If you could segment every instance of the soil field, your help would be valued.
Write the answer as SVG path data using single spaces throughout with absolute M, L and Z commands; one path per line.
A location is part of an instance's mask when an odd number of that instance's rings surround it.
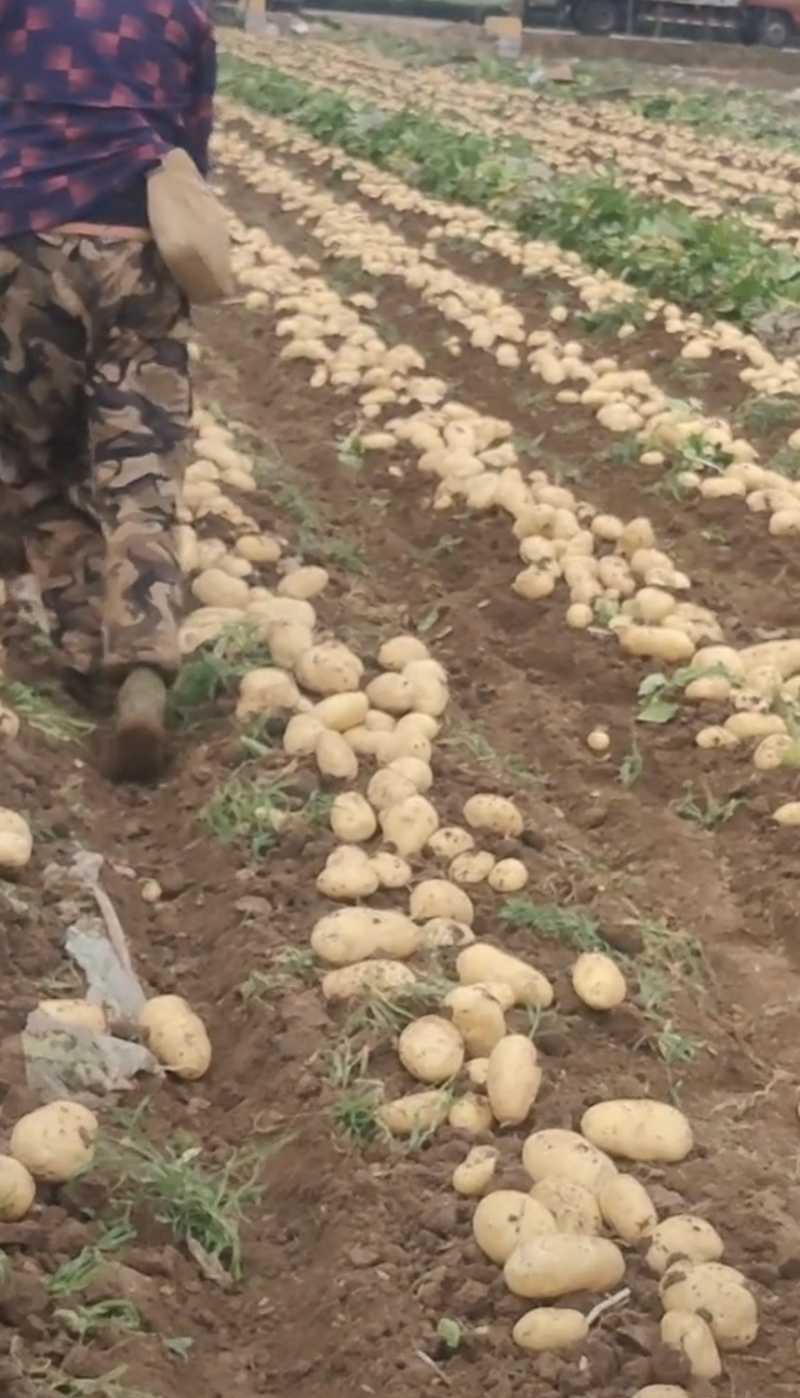
M 755 771 L 746 749 L 701 752 L 692 742 L 701 722 L 687 706 L 673 724 L 643 724 L 637 689 L 649 668 L 621 652 L 611 635 L 565 627 L 563 596 L 530 602 L 510 590 L 520 561 L 501 510 L 433 509 L 434 485 L 409 456 L 361 454 L 359 407 L 348 388 L 309 385 L 309 363 L 282 355 L 280 262 L 360 300 L 365 322 L 390 345 L 410 345 L 460 401 L 509 422 L 523 463 L 625 520 L 646 514 L 671 557 L 738 646 L 792 631 L 800 596 L 795 540 L 776 537 L 737 498 L 686 502 L 652 469 L 614 453 L 588 412 L 561 404 L 524 373 L 495 373 L 486 353 L 467 344 L 453 358 L 447 317 L 399 274 L 377 277 L 325 244 L 314 215 L 263 189 L 223 159 L 217 177 L 240 229 L 267 229 L 276 270 L 274 293 L 197 314 L 196 397 L 258 464 L 254 490 L 229 492 L 259 532 L 279 541 L 280 561 L 258 566 L 248 582 L 274 589 L 293 559 L 328 570 L 329 584 L 315 602 L 318 631 L 347 643 L 375 677 L 381 645 L 401 632 L 417 635 L 446 670 L 450 700 L 432 751 L 433 797 L 442 825 L 462 824 L 464 801 L 477 790 L 511 797 L 525 817 L 521 836 L 482 840 L 492 855 L 524 862 L 528 886 L 505 900 L 483 883 L 470 887 L 476 934 L 532 961 L 554 984 L 554 1005 L 539 1014 L 513 1008 L 508 1027 L 535 1040 L 544 1074 L 533 1125 L 578 1130 L 584 1110 L 603 1099 L 651 1096 L 677 1105 L 693 1124 L 696 1147 L 682 1163 L 634 1166 L 661 1216 L 685 1212 L 710 1220 L 725 1239 L 724 1261 L 743 1271 L 757 1298 L 761 1330 L 752 1348 L 724 1354 L 724 1374 L 714 1383 L 691 1377 L 685 1360 L 660 1342 L 658 1284 L 639 1249 L 626 1250 L 628 1289 L 598 1320 L 579 1350 L 533 1355 L 514 1346 L 510 1330 L 530 1304 L 511 1294 L 472 1236 L 473 1201 L 454 1192 L 450 1178 L 474 1140 L 449 1123 L 400 1143 L 386 1140 L 375 1120 L 376 1083 L 392 1098 L 413 1087 L 394 1050 L 398 1030 L 430 1004 L 333 1005 L 320 994 L 321 965 L 308 948 L 312 926 L 331 906 L 314 882 L 337 842 L 328 822 L 332 797 L 372 776 L 366 761 L 355 783 L 321 775 L 310 756 L 287 757 L 275 728 L 245 732 L 233 714 L 242 667 L 225 653 L 194 651 L 176 699 L 171 770 L 157 790 L 111 788 L 102 775 L 101 739 L 53 682 L 53 657 L 24 607 L 5 604 L 2 697 L 22 719 L 18 737 L 4 740 L 2 804 L 26 815 L 35 837 L 32 862 L 0 881 L 0 1118 L 3 1134 L 39 1099 L 27 1080 L 20 1035 L 38 1000 L 84 993 L 64 941 L 75 912 L 54 872 L 82 848 L 104 856 L 102 874 L 148 994 L 179 993 L 203 1016 L 214 1049 L 211 1070 L 199 1081 L 159 1080 L 106 1098 L 96 1167 L 68 1186 L 44 1185 L 28 1217 L 0 1225 L 0 1392 L 8 1398 L 353 1398 L 354 1394 L 629 1398 L 646 1384 L 681 1384 L 693 1398 L 780 1398 L 796 1391 L 800 1192 L 796 1083 L 800 1072 L 797 832 L 773 824 L 774 807 L 799 795 L 796 770 Z M 546 322 L 556 296 L 581 309 L 555 282 L 524 283 L 501 257 L 438 238 L 435 257 L 455 275 L 490 284 L 523 314 L 527 333 Z M 676 389 L 685 370 L 661 328 L 643 323 L 623 347 L 602 324 L 592 332 L 592 355 L 614 352 Z M 622 961 L 631 993 L 610 1013 L 587 1010 L 570 982 L 576 954 L 602 946 Z M 731 356 L 716 354 L 693 385 L 710 417 L 734 415 L 748 399 Z M 300 152 L 274 151 L 274 165 L 377 218 L 374 203 Z M 495 1186 L 528 1191 L 520 1150 L 531 1123 L 479 1134 L 499 1151 Z M 409 211 L 388 219 L 409 246 L 427 246 L 434 220 Z M 235 541 L 237 524 L 214 514 L 194 518 L 199 538 Z M 447 867 L 412 855 L 412 885 Z M 437 981 L 454 980 L 455 951 L 434 956 Z M 771 420 L 752 436 L 766 459 L 775 447 Z M 231 117 L 227 133 L 257 148 L 255 131 Z M 284 815 L 276 831 L 264 810 L 278 791 Z M 586 744 L 597 728 L 610 737 L 602 756 Z M 581 1292 L 568 1301 L 587 1313 L 598 1298 Z M 404 895 L 378 894 L 377 904 L 396 907 Z

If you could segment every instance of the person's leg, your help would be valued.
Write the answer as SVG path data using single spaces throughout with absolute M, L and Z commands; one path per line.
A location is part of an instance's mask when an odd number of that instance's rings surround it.
M 13 513 L 12 529 L 19 544 L 13 566 L 25 561 L 35 576 L 49 620 L 51 637 L 69 674 L 89 677 L 101 658 L 100 618 L 97 601 L 99 571 L 102 565 L 102 540 L 96 521 L 69 498 L 69 490 L 87 484 L 89 461 L 82 383 L 86 354 L 88 317 L 75 294 L 77 239 L 29 236 L 0 244 L 0 449 L 4 497 Z
M 102 614 L 105 674 L 120 686 L 116 726 L 115 765 L 118 777 L 150 779 L 161 764 L 167 687 L 176 679 L 180 664 L 179 628 L 183 606 L 183 578 L 177 555 L 177 508 L 192 407 L 188 352 L 188 307 L 152 245 L 104 244 L 107 324 L 87 385 L 88 424 L 93 464 L 93 509 L 103 531 L 105 557 Z

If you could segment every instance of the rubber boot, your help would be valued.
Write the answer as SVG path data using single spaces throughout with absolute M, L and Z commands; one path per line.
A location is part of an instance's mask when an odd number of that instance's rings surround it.
M 167 698 L 167 687 L 160 675 L 152 669 L 142 667 L 133 670 L 122 684 L 117 699 L 111 759 L 111 773 L 113 780 L 120 782 L 150 783 L 156 780 L 163 769 L 166 745 L 165 721 Z

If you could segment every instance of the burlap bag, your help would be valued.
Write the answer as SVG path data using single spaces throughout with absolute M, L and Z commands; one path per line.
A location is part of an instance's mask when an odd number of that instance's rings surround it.
M 165 263 L 178 284 L 193 304 L 207 304 L 232 294 L 234 288 L 230 242 L 222 206 L 188 154 L 177 148 L 170 151 L 159 166 L 148 177 L 148 213 L 152 234 Z

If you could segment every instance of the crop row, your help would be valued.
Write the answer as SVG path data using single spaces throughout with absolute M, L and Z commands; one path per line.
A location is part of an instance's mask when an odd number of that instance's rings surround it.
M 734 710 L 724 722 L 699 731 L 697 741 L 702 747 L 727 747 L 749 738 L 769 740 L 755 755 L 758 766 L 779 766 L 794 750 L 793 721 L 800 643 L 764 643 L 738 650 L 726 644 L 720 623 L 707 608 L 683 600 L 691 582 L 656 545 L 653 527 L 646 517 L 625 521 L 609 516 L 563 487 L 554 486 L 540 469 L 527 473 L 513 442 L 514 427 L 451 397 L 443 380 L 429 373 L 423 355 L 411 344 L 389 345 L 358 309 L 375 307 L 374 297 L 343 297 L 319 276 L 305 276 L 289 250 L 260 237 L 255 260 L 251 236 L 246 238 L 240 274 L 251 310 L 274 308 L 279 314 L 276 333 L 287 340 L 280 358 L 308 364 L 310 387 L 357 395 L 358 404 L 351 443 L 358 453 L 390 462 L 396 474 L 409 451 L 422 473 L 437 480 L 433 506 L 446 510 L 456 499 L 476 511 L 494 510 L 510 516 L 524 566 L 512 586 L 521 597 L 537 601 L 565 585 L 569 591 L 568 624 L 616 637 L 626 653 L 682 668 L 672 688 L 691 702 L 730 705 Z M 325 191 L 306 190 L 285 167 L 264 160 L 259 148 L 248 148 L 236 133 L 220 138 L 225 157 L 256 190 L 283 194 L 292 211 L 327 205 L 331 220 L 320 219 L 331 245 L 347 237 L 347 217 Z M 382 248 L 379 224 L 365 231 L 360 210 L 347 242 L 347 253 L 357 257 L 357 241 L 374 269 L 401 276 L 411 265 L 391 229 L 385 228 Z M 725 479 L 752 495 L 756 463 L 734 460 Z M 584 364 L 585 374 L 599 393 L 618 391 L 613 369 Z M 628 404 L 592 403 L 602 425 L 612 407 L 633 411 Z M 294 286 L 286 271 L 293 261 L 299 277 Z M 776 700 L 785 713 L 768 711 Z M 799 507 L 793 493 L 793 518 Z
M 272 65 L 258 65 L 228 53 L 222 59 L 221 91 L 277 116 L 286 116 L 316 138 L 340 145 L 352 155 L 371 159 L 428 192 L 449 200 L 483 208 L 525 233 L 556 241 L 563 249 L 577 252 L 589 264 L 617 275 L 657 297 L 747 324 L 791 293 L 800 275 L 800 262 L 794 255 L 768 246 L 737 217 L 701 218 L 674 203 L 667 205 L 641 196 L 606 177 L 561 176 L 543 168 L 531 146 L 495 138 L 472 124 L 468 132 L 390 99 L 374 107 L 352 95 L 352 80 L 330 90 Z

